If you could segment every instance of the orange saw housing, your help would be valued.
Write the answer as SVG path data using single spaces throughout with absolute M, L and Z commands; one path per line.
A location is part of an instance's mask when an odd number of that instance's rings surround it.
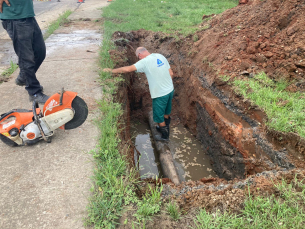
M 52 96 L 47 100 L 43 108 L 43 116 L 46 116 L 61 110 L 66 109 L 72 109 L 72 102 L 77 95 L 77 93 L 75 92 L 69 91 L 65 91 L 63 95 L 62 101 L 62 105 L 60 105 L 60 99 L 61 95 L 59 93 Z M 64 125 L 59 128 L 64 129 Z
M 0 121 L 0 134 L 2 134 L 7 137 L 10 136 L 9 131 L 10 130 L 14 128 L 17 128 L 19 131 L 22 125 L 24 125 L 25 126 L 32 122 L 33 122 L 34 119 L 32 110 L 27 110 L 27 112 L 22 111 L 21 113 L 20 110 L 16 109 L 14 110 L 13 110 L 5 117 Z M 40 112 L 40 108 L 37 108 L 36 111 L 37 116 Z

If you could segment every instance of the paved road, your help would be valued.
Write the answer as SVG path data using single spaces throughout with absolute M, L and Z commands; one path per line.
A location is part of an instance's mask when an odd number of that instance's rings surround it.
M 34 9 L 36 16 L 38 16 L 46 12 L 46 11 L 50 11 L 55 7 L 57 7 L 60 3 L 61 5 L 66 4 L 71 4 L 71 1 L 66 1 L 62 0 L 59 2 L 56 1 L 58 0 L 54 0 L 50 1 L 34 1 Z M 1 25 L 0 27 L 0 34 L 5 31 Z M 72 1 L 75 2 L 77 1 Z

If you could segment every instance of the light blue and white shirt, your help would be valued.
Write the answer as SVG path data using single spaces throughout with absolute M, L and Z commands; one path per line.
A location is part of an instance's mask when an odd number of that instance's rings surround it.
M 155 53 L 152 53 L 143 59 L 134 64 L 137 70 L 137 72 L 141 72 L 145 73 L 146 76 L 148 81 L 151 98 L 155 99 L 153 98 L 161 97 L 168 94 L 174 90 L 172 79 L 169 73 L 170 66 L 167 60 L 163 55 Z

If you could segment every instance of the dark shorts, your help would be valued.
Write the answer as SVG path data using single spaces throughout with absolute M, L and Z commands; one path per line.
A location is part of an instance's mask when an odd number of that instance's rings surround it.
M 154 122 L 159 123 L 165 122 L 164 121 L 164 115 L 168 115 L 171 113 L 172 105 L 172 100 L 174 93 L 174 89 L 173 91 L 166 95 L 161 97 L 154 98 L 152 102 L 153 112 L 153 118 Z

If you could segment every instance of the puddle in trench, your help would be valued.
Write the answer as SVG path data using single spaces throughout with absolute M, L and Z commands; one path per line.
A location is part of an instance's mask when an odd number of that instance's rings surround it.
M 171 128 L 170 140 L 169 144 L 174 160 L 178 175 L 181 181 L 196 180 L 206 177 L 217 177 L 211 166 L 209 158 L 206 154 L 199 141 L 185 128 L 180 124 Z M 152 138 L 150 129 L 148 124 L 143 122 L 133 121 L 135 122 L 131 122 L 131 129 L 132 139 L 135 146 L 134 157 L 136 164 L 138 163 L 141 178 L 156 177 L 162 177 L 162 172 L 159 160 L 159 153 L 154 148 L 153 140 Z
M 213 177 L 217 177 L 216 173 L 212 169 L 210 162 L 209 156 L 205 152 L 201 144 L 184 126 L 180 124 L 170 129 L 170 139 L 169 146 L 173 155 L 179 177 L 183 181 L 194 180 L 198 180 L 202 178 Z
M 130 130 L 131 132 L 132 140 L 135 146 L 134 155 L 135 164 L 138 165 L 139 172 L 142 179 L 149 178 L 155 178 L 156 176 L 161 177 L 163 176 L 158 154 L 153 145 L 153 141 L 150 130 L 148 124 L 141 122 L 133 121 L 135 122 L 131 122 L 131 126 Z

